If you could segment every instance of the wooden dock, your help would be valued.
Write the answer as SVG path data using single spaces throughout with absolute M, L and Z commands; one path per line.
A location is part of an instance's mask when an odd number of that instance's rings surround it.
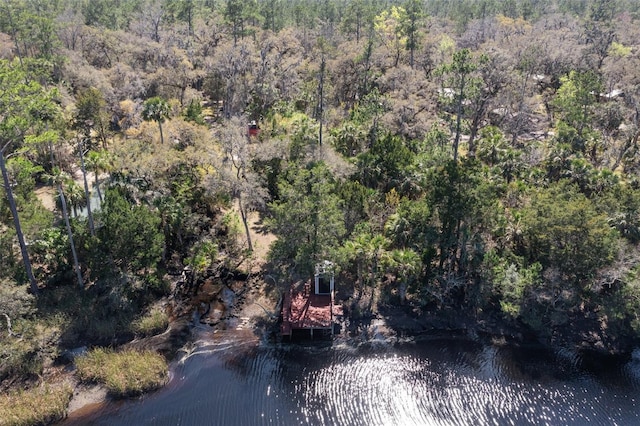
M 329 294 L 316 294 L 312 292 L 310 283 L 305 283 L 301 289 L 293 285 L 284 297 L 282 308 L 282 318 L 281 335 L 291 337 L 295 330 L 309 330 L 311 337 L 313 337 L 314 330 L 330 330 L 333 334 L 333 328 L 336 316 L 343 316 L 342 306 L 334 303 L 333 291 Z

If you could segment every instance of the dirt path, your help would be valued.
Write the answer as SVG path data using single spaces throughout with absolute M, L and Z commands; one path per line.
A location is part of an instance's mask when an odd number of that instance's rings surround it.
M 36 189 L 35 193 L 37 197 L 45 208 L 50 211 L 55 211 L 56 207 L 55 202 L 55 189 L 50 186 L 43 186 Z
M 242 326 L 247 327 L 258 322 L 271 321 L 277 302 L 278 294 L 267 294 L 264 282 L 256 276 L 263 272 L 263 268 L 266 263 L 271 244 L 276 240 L 276 236 L 267 231 L 259 212 L 248 213 L 248 222 L 249 232 L 253 247 L 253 252 L 239 267 L 251 276 L 255 276 L 246 283 L 250 286 L 240 291 L 242 296 L 231 310 L 231 314 L 239 319 Z M 242 230 L 238 235 L 239 244 L 247 246 L 246 235 L 239 210 L 239 205 L 237 200 L 233 203 L 232 210 L 237 216 Z
M 46 184 L 35 189 L 36 196 L 47 210 L 54 212 L 56 209 L 56 198 L 58 195 L 56 189 L 52 186 Z M 84 189 L 84 179 L 81 172 L 79 170 L 74 173 L 73 180 Z M 91 191 L 95 190 L 94 184 L 95 178 L 92 172 L 87 172 L 87 180 Z M 107 176 L 101 175 L 101 179 Z
M 253 252 L 250 259 L 246 262 L 250 262 L 250 265 L 246 264 L 243 266 L 249 266 L 250 272 L 253 273 L 258 272 L 266 262 L 269 250 L 271 245 L 277 238 L 274 234 L 269 233 L 266 229 L 259 212 L 252 211 L 248 215 L 249 232 L 253 247 Z M 242 231 L 238 237 L 242 245 L 247 245 L 246 236 L 240 215 L 238 201 L 236 200 L 233 204 L 232 210 L 235 212 L 242 227 Z

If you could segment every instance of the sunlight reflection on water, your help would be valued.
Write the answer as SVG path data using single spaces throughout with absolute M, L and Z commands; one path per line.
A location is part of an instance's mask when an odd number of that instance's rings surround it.
M 579 425 L 588 424 L 640 424 L 640 411 L 637 402 L 640 390 L 640 359 L 633 358 L 627 365 L 604 368 L 602 374 L 581 371 L 570 357 L 548 353 L 540 349 L 490 345 L 459 339 L 435 338 L 419 342 L 394 345 L 356 346 L 323 344 L 301 345 L 266 345 L 255 339 L 230 334 L 215 336 L 210 342 L 203 342 L 175 365 L 172 383 L 166 388 L 141 400 L 109 406 L 92 418 L 77 419 L 67 424 L 124 425 L 277 425 L 307 424 L 316 425 L 397 425 L 548 424 Z

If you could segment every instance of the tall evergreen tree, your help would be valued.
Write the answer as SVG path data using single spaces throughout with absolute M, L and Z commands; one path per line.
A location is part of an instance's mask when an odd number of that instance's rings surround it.
M 320 261 L 331 258 L 332 254 L 338 247 L 345 232 L 342 212 L 339 208 L 339 199 L 334 190 L 333 177 L 324 163 L 316 163 L 297 171 L 289 171 L 293 174 L 291 181 L 281 181 L 280 186 L 281 199 L 272 203 L 273 217 L 268 227 L 279 237 L 272 249 L 272 256 L 276 259 L 292 261 L 298 272 L 312 277 L 314 265 Z
M 11 178 L 8 173 L 6 165 L 6 158 L 10 155 L 18 155 L 19 151 L 26 136 L 36 134 L 44 131 L 44 124 L 54 119 L 58 112 L 58 107 L 54 104 L 55 91 L 46 90 L 38 82 L 29 79 L 19 61 L 0 60 L 0 113 L 0 169 L 2 174 L 5 193 L 7 197 L 13 220 L 28 281 L 34 294 L 38 292 L 38 286 L 33 273 L 26 242 L 22 229 L 15 199 L 13 195 Z

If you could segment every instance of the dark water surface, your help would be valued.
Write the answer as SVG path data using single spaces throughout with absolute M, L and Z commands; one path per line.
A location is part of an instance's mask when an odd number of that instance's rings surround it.
M 580 367 L 581 361 L 571 354 L 553 354 L 538 348 L 479 343 L 465 339 L 442 337 L 433 337 L 416 342 L 355 344 L 347 341 L 307 345 L 279 345 L 262 343 L 249 335 L 235 332 L 211 334 L 198 342 L 198 346 L 174 366 L 172 379 L 167 387 L 140 400 L 109 404 L 90 416 L 70 419 L 63 424 L 128 425 L 369 425 L 640 425 L 640 356 L 624 363 L 597 365 L 597 371 L 586 371 Z

